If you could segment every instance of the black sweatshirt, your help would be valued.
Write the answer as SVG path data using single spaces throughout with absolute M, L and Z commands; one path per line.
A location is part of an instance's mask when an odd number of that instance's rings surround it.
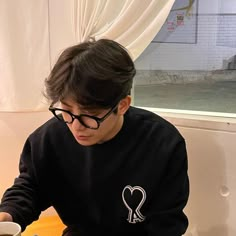
M 189 197 L 189 186 L 187 170 L 187 158 L 185 142 L 183 138 L 174 126 L 156 114 L 138 108 L 130 107 L 124 117 L 124 124 L 119 133 L 112 139 L 104 143 L 90 146 L 81 146 L 75 139 L 65 123 L 52 118 L 32 133 L 25 143 L 19 164 L 20 174 L 15 180 L 14 185 L 5 192 L 0 206 L 0 210 L 10 213 L 13 217 L 14 221 L 19 223 L 23 229 L 33 221 L 38 219 L 41 212 L 51 206 L 55 208 L 63 223 L 68 226 L 63 235 L 76 235 L 68 232 L 78 232 L 80 236 L 97 235 L 104 235 L 180 236 L 186 231 L 188 224 L 187 218 L 183 211 Z

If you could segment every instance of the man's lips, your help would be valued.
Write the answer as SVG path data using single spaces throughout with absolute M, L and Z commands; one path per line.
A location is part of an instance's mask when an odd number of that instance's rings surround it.
M 83 140 L 90 138 L 90 136 L 80 135 L 75 135 L 76 139 Z

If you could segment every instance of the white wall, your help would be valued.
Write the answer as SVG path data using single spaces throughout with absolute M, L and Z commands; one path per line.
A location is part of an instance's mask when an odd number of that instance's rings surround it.
M 219 9 L 221 9 L 221 12 L 224 13 L 231 13 L 235 14 L 236 12 L 236 5 L 235 0 L 218 0 L 219 2 Z M 207 0 L 210 1 L 212 0 Z

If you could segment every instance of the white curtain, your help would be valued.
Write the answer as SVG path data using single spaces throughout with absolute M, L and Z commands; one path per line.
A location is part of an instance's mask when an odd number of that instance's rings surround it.
M 47 106 L 42 94 L 43 86 L 43 82 L 62 50 L 69 46 L 85 41 L 92 37 L 96 39 L 107 38 L 115 40 L 127 48 L 134 60 L 141 54 L 158 32 L 165 21 L 172 7 L 174 0 L 41 0 L 37 1 L 27 0 L 0 0 L 0 111 L 36 111 L 45 110 Z

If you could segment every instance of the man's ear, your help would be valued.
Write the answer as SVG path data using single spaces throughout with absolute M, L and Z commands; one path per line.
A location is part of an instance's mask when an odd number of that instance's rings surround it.
M 126 111 L 127 111 L 130 106 L 131 102 L 131 96 L 129 95 L 127 96 L 120 101 L 118 107 L 118 114 L 120 115 L 124 115 Z

